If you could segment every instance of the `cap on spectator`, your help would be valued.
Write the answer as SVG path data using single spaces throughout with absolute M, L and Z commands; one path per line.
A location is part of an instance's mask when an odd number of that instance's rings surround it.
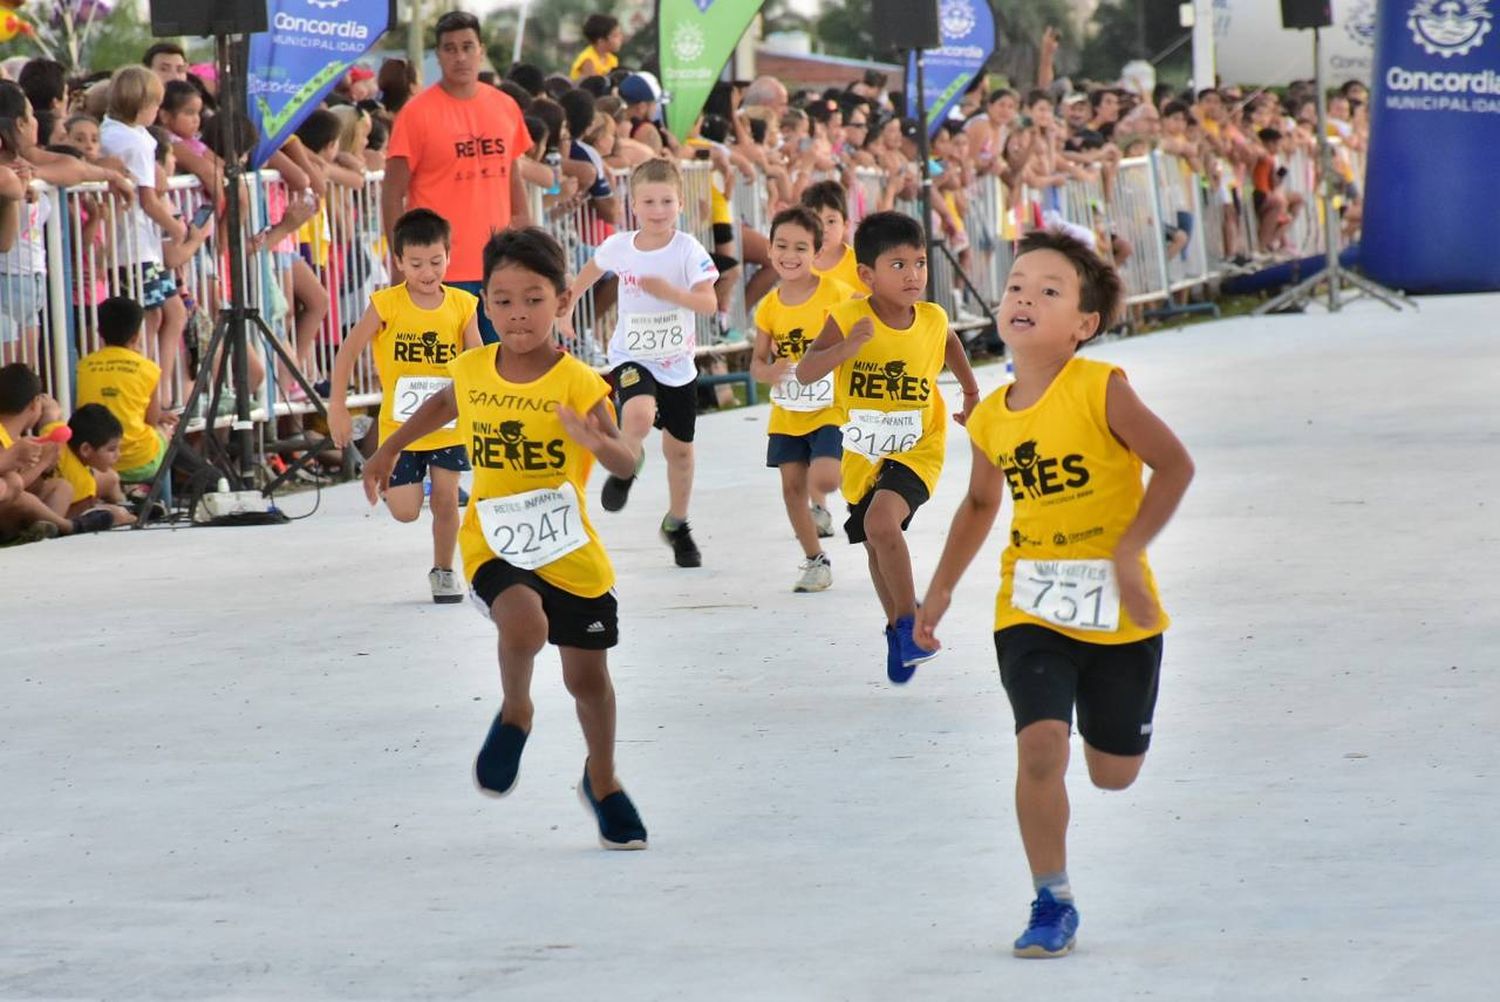
M 206 62 L 191 65 L 188 71 L 199 79 L 209 84 L 216 83 L 217 79 L 217 70 L 215 64 Z
M 349 70 L 348 76 L 350 83 L 355 83 L 375 78 L 375 72 L 367 67 L 356 65 Z
M 1079 91 L 1075 91 L 1062 98 L 1061 105 L 1068 106 L 1087 101 L 1089 97 L 1083 92 Z
M 654 77 L 647 73 L 635 73 L 622 80 L 618 88 L 618 92 L 621 98 L 629 104 L 660 101 L 661 91 Z

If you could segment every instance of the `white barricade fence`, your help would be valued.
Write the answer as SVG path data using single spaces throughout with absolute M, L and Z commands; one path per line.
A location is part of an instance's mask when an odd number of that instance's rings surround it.
M 936 300 L 957 324 L 978 325 L 986 306 L 999 302 L 1018 238 L 1036 225 L 1065 225 L 1120 266 L 1130 305 L 1147 305 L 1211 285 L 1258 256 L 1252 177 L 1234 178 L 1229 164 L 1210 165 L 1218 174 L 1205 177 L 1174 156 L 1157 152 L 1120 162 L 1109 181 L 1098 174 L 1046 190 L 1009 190 L 993 175 L 980 176 L 964 193 L 961 234 L 946 234 L 932 265 Z M 97 306 L 106 296 L 149 293 L 142 210 L 93 183 L 59 189 L 34 181 L 33 198 L 21 207 L 20 232 L 12 250 L 0 255 L 0 359 L 30 364 L 67 413 L 72 410 L 74 372 L 78 358 L 99 348 Z M 247 300 L 317 388 L 324 392 L 338 346 L 367 307 L 370 293 L 390 283 L 393 274 L 381 222 L 381 173 L 370 173 L 359 189 L 330 185 L 316 213 L 301 229 L 268 247 L 258 238 L 287 212 L 291 197 L 276 172 L 262 171 L 243 180 L 246 245 Z M 226 238 L 214 220 L 202 247 L 184 257 L 168 240 L 162 248 L 180 292 L 150 314 L 141 351 L 163 367 L 162 401 L 169 408 L 182 408 L 228 292 Z M 575 274 L 611 232 L 633 228 L 626 170 L 612 173 L 614 196 L 608 207 L 587 196 L 565 200 L 529 188 L 531 217 L 559 241 Z M 744 301 L 744 233 L 748 229 L 768 238 L 768 184 L 758 171 L 752 179 L 736 173 L 725 201 L 735 229 L 734 255 L 743 263 L 731 303 L 730 328 L 748 339 L 753 318 Z M 252 330 L 248 376 L 256 421 L 313 409 Z M 1317 254 L 1324 242 L 1315 158 L 1302 151 L 1288 158 L 1284 189 L 1307 200 L 1289 234 L 1289 250 Z M 576 304 L 577 342 L 564 347 L 601 368 L 615 313 L 615 289 L 603 280 Z M 712 163 L 686 162 L 682 228 L 713 249 L 714 184 Z M 858 168 L 848 197 L 852 225 L 879 208 L 889 186 L 881 170 Z M 1341 146 L 1335 163 L 1340 191 L 1332 211 L 1346 211 L 1361 191 L 1363 153 Z M 369 352 L 356 363 L 348 404 L 358 407 L 378 405 L 381 390 Z M 176 214 L 188 220 L 207 199 L 196 178 L 178 175 L 165 193 Z M 709 316 L 699 316 L 697 338 L 702 353 L 724 351 L 727 333 Z M 1230 245 L 1226 215 L 1236 213 L 1237 241 Z M 896 201 L 894 208 L 916 214 L 916 202 Z M 233 401 L 221 401 L 219 419 L 232 410 Z M 1232 185 L 1240 184 L 1237 210 Z

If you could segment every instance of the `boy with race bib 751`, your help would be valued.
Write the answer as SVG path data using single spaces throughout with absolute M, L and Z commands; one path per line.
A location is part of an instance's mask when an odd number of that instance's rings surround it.
M 1141 401 L 1117 366 L 1076 355 L 1077 348 L 1111 323 L 1123 300 L 1120 277 L 1088 247 L 1064 232 L 1030 233 L 1020 244 L 999 309 L 999 331 L 1014 362 L 1015 377 L 974 408 L 967 425 L 972 444 L 971 484 L 948 533 L 947 543 L 918 616 L 917 642 L 935 650 L 934 630 L 949 606 L 954 586 L 988 535 L 1007 489 L 1015 505 L 1008 546 L 1002 556 L 994 635 L 1002 680 L 1013 709 L 1018 747 L 1017 816 L 1036 894 L 1028 927 L 1013 945 L 1018 957 L 1057 957 L 1071 951 L 1079 919 L 1065 865 L 1069 807 L 1065 781 L 1074 706 L 1091 780 L 1102 789 L 1123 790 L 1135 781 L 1150 745 L 1166 621 L 1144 550 L 1175 511 L 1193 475 L 1192 459 L 1170 428 Z M 1142 486 L 1142 464 L 1152 469 L 1149 485 Z
M 480 346 L 476 296 L 442 283 L 450 255 L 451 228 L 446 220 L 429 209 L 410 209 L 393 226 L 393 251 L 406 280 L 372 295 L 369 307 L 341 344 L 336 355 L 328 407 L 329 431 L 336 445 L 346 447 L 353 438 L 353 424 L 345 402 L 353 371 L 367 344 L 371 346 L 382 391 L 378 437 L 384 443 L 435 393 L 451 384 L 447 364 L 467 349 Z M 434 554 L 429 580 L 434 603 L 457 603 L 465 593 L 452 564 L 459 530 L 459 474 L 470 469 L 459 431 L 450 422 L 410 442 L 399 457 L 384 501 L 395 519 L 409 523 L 420 517 L 424 498 L 423 481 L 430 475 Z
M 661 536 L 672 548 L 679 567 L 700 567 L 702 558 L 689 530 L 687 515 L 692 486 L 697 405 L 696 314 L 713 315 L 718 308 L 713 286 L 720 275 L 708 251 L 694 237 L 676 228 L 684 197 L 682 170 L 674 160 L 652 159 L 638 166 L 630 176 L 629 191 L 638 229 L 613 234 L 604 241 L 573 282 L 571 296 L 574 302 L 608 271 L 619 276 L 618 319 L 607 350 L 612 380 L 619 400 L 622 438 L 637 460 L 633 475 L 607 477 L 600 500 L 606 511 L 621 511 L 644 460 L 644 440 L 653 425 L 661 430 L 669 487 L 669 509 L 661 524 Z M 563 334 L 574 337 L 571 318 L 563 320 Z

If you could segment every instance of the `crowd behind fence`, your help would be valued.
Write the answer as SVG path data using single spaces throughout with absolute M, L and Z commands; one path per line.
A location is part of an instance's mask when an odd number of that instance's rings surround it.
M 998 302 L 1018 239 L 1034 226 L 1063 225 L 1087 240 L 1121 269 L 1130 306 L 1146 308 L 1211 294 L 1216 282 L 1257 262 L 1225 255 L 1226 214 L 1236 214 L 1247 245 L 1254 249 L 1257 217 L 1247 185 L 1242 195 L 1193 171 L 1187 162 L 1159 150 L 1049 190 L 1007 189 L 995 175 L 981 175 L 967 188 L 963 222 L 965 269 L 953 243 L 944 240 L 932 260 L 934 297 L 959 329 L 986 326 L 986 309 Z M 97 183 L 58 189 L 35 181 L 20 244 L 6 259 L 11 274 L 0 275 L 4 295 L 3 361 L 27 361 L 67 412 L 72 409 L 75 362 L 99 347 L 96 308 L 106 295 L 139 295 L 143 276 L 127 215 L 133 213 Z M 369 173 L 358 190 L 330 185 L 323 205 L 297 234 L 265 248 L 251 240 L 287 212 L 291 196 L 276 172 L 263 171 L 245 178 L 245 243 L 250 302 L 315 385 L 327 380 L 339 343 L 365 310 L 371 292 L 391 282 L 392 269 L 380 217 L 382 173 Z M 185 314 L 180 341 L 173 328 L 145 340 L 144 353 L 163 366 L 164 406 L 181 409 L 227 293 L 226 234 L 213 232 L 177 271 Z M 618 219 L 607 221 L 590 198 L 554 199 L 532 188 L 531 215 L 560 242 L 576 272 L 609 234 L 633 226 L 628 198 L 620 197 Z M 1303 203 L 1288 228 L 1287 243 L 1295 254 L 1321 254 L 1325 240 L 1324 207 L 1317 195 L 1315 157 L 1300 150 L 1287 158 L 1284 189 Z M 248 379 L 256 423 L 311 410 L 311 405 L 252 332 Z M 744 290 L 749 268 L 743 264 L 730 298 L 728 325 L 700 315 L 696 335 L 699 355 L 728 354 L 754 341 Z M 601 369 L 615 301 L 608 283 L 599 283 L 576 305 L 577 340 L 565 348 Z M 682 228 L 713 249 L 713 164 L 686 161 Z M 734 220 L 736 258 L 744 262 L 743 234 L 747 228 L 766 236 L 771 198 L 764 176 L 737 179 L 727 200 Z M 862 167 L 849 175 L 851 227 L 877 207 L 885 178 L 879 171 Z M 377 406 L 381 392 L 368 351 L 355 367 L 349 406 Z M 195 177 L 173 177 L 169 195 L 179 215 L 189 219 L 205 197 Z M 1357 176 L 1363 165 L 1346 155 L 1343 171 Z M 616 192 L 628 190 L 625 172 L 614 174 Z M 916 203 L 897 201 L 896 208 L 918 215 Z M 223 401 L 219 416 L 232 412 L 232 401 Z

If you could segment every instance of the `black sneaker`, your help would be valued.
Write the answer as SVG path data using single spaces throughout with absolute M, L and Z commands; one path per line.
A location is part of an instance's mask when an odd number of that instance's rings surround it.
M 589 780 L 586 763 L 583 777 L 578 788 L 580 799 L 594 814 L 599 828 L 599 840 L 603 848 L 614 850 L 645 850 L 648 846 L 646 829 L 629 797 L 621 790 L 607 796 L 601 801 L 595 799 Z
M 82 533 L 95 533 L 108 530 L 114 526 L 113 514 L 108 509 L 96 508 L 87 511 L 72 519 L 73 532 L 77 534 Z
M 691 535 L 689 524 L 685 520 L 675 529 L 667 529 L 666 517 L 664 517 L 660 530 L 661 538 L 673 548 L 676 565 L 685 568 L 696 568 L 701 566 L 701 554 Z
M 605 511 L 617 512 L 623 509 L 627 501 L 630 490 L 637 478 L 633 476 L 627 479 L 623 479 L 610 474 L 606 479 L 601 492 L 601 505 Z
M 517 782 L 521 755 L 529 734 L 516 725 L 501 722 L 501 717 L 497 715 L 475 762 L 474 777 L 480 792 L 488 796 L 503 797 L 512 792 Z

